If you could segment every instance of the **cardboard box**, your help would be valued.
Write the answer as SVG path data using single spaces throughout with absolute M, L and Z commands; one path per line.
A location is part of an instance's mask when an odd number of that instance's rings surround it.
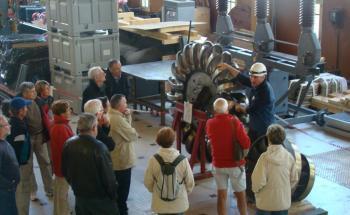
M 141 6 L 144 11 L 153 13 L 156 12 L 160 12 L 162 7 L 164 3 L 164 1 L 162 0 L 141 0 Z

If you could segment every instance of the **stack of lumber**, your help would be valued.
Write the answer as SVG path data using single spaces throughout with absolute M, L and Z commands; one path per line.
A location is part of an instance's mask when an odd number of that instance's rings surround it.
M 318 109 L 326 109 L 330 112 L 335 113 L 342 112 L 347 111 L 345 112 L 350 112 L 350 90 L 347 90 L 342 93 L 335 93 L 329 94 L 329 96 L 328 97 L 322 96 L 317 96 L 313 97 L 311 102 L 311 106 Z
M 133 12 L 128 12 L 126 13 L 118 13 L 118 21 L 120 28 L 125 31 L 132 32 L 138 34 L 142 36 L 149 37 L 154 39 L 159 40 L 165 45 L 178 43 L 181 35 L 187 37 L 189 33 L 189 22 L 180 21 L 168 22 L 160 22 L 160 18 L 146 18 L 144 19 L 139 17 L 135 17 Z M 200 39 L 201 36 L 194 30 L 190 30 L 190 41 Z M 202 23 L 191 23 L 194 25 L 200 24 Z

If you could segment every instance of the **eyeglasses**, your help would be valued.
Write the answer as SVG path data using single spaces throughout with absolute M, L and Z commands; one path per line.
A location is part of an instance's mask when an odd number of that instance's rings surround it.
M 0 124 L 0 128 L 5 127 L 10 127 L 11 125 L 7 123 L 8 124 Z

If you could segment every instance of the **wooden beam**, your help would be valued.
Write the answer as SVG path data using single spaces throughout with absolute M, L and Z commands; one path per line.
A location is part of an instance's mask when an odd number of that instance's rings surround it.
M 141 19 L 143 18 L 139 19 L 131 20 L 129 22 L 130 25 L 138 25 L 145 24 L 158 23 L 160 22 L 160 18 L 153 18 Z

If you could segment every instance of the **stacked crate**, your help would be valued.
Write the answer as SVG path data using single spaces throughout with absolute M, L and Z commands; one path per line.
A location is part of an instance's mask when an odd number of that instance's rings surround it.
M 117 5 L 115 0 L 47 0 L 47 19 L 50 63 L 51 73 L 51 80 L 54 87 L 54 95 L 55 99 L 67 99 L 72 101 L 73 108 L 76 113 L 80 111 L 82 93 L 88 83 L 87 73 L 88 69 L 94 66 L 100 66 L 106 69 L 109 59 L 119 59 L 119 35 L 117 11 Z

